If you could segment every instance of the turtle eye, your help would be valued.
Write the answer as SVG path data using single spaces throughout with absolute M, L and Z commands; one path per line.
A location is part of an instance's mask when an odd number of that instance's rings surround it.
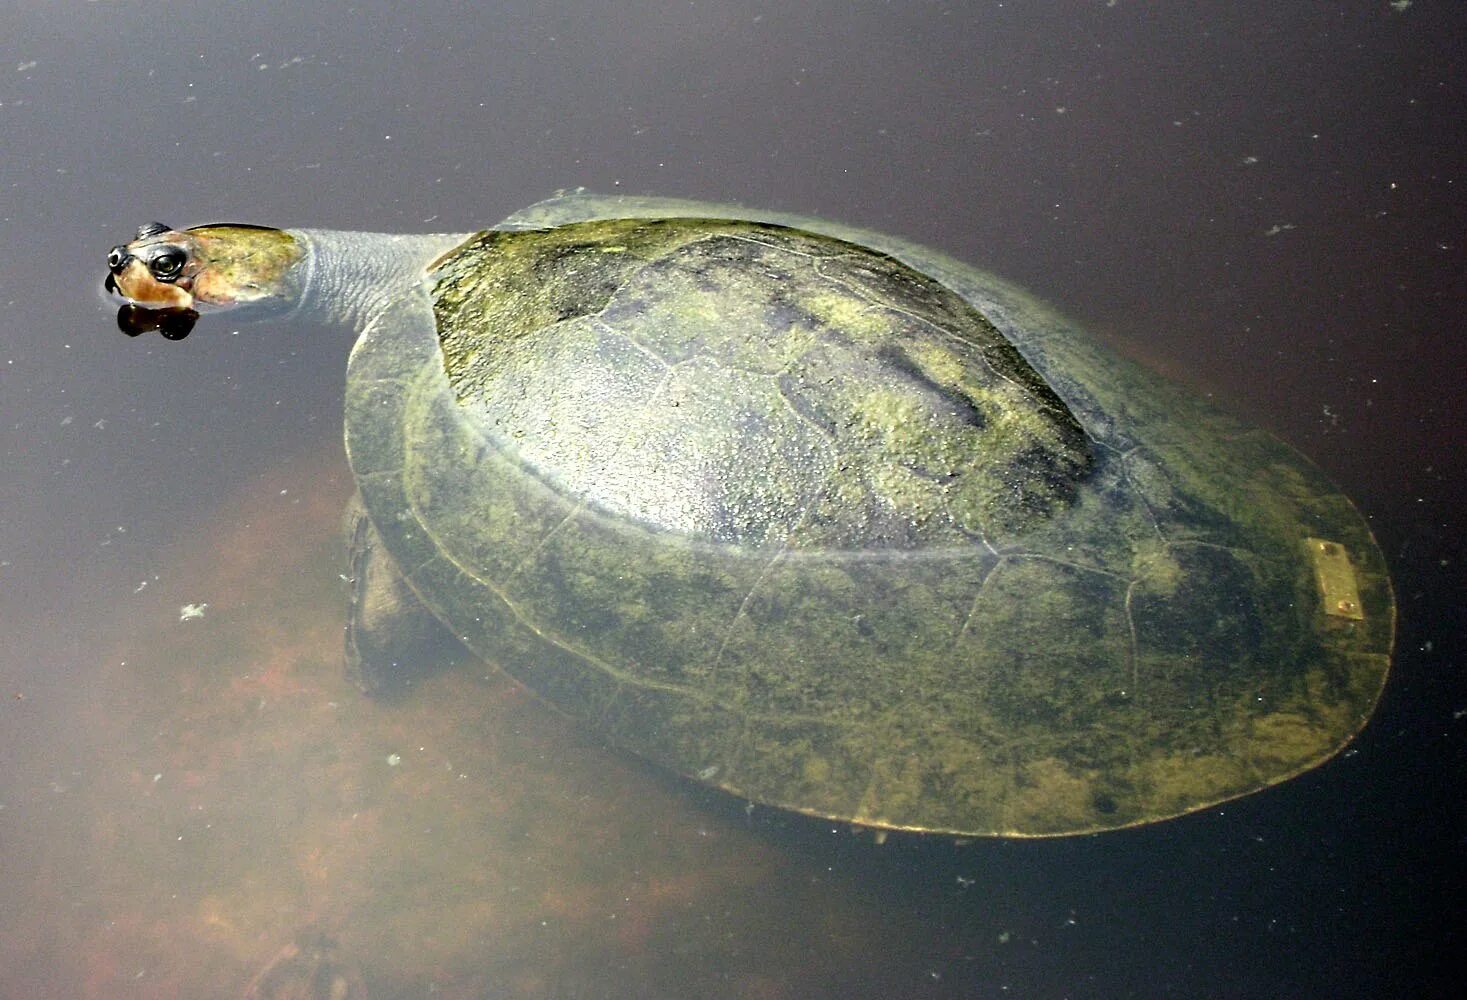
M 184 255 L 178 251 L 165 251 L 155 256 L 150 263 L 149 268 L 154 277 L 163 281 L 170 281 L 177 277 L 182 268 L 184 261 Z

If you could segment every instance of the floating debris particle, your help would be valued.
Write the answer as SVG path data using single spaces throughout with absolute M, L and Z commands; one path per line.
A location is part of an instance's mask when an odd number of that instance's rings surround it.
M 207 603 L 191 603 L 183 605 L 180 609 L 180 613 L 179 622 L 185 622 L 194 619 L 202 618 L 206 610 L 209 606 Z

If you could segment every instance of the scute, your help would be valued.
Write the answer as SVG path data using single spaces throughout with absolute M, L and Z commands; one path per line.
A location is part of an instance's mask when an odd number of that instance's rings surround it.
M 461 405 L 534 474 L 594 509 L 688 536 L 741 545 L 869 549 L 885 545 L 966 544 L 1020 533 L 1072 500 L 1092 458 L 1080 425 L 1039 376 L 975 309 L 941 284 L 881 254 L 850 244 L 785 228 L 715 220 L 610 221 L 528 232 L 487 234 L 439 266 L 434 307 L 448 374 Z
M 1075 833 L 1155 821 L 1258 789 L 1324 761 L 1368 718 L 1388 668 L 1395 608 L 1382 558 L 1360 515 L 1306 459 L 1108 352 L 1004 282 L 899 240 L 811 220 L 665 200 L 571 196 L 534 207 L 445 261 L 428 288 L 396 306 L 356 346 L 348 382 L 347 443 L 369 517 L 414 593 L 475 652 L 647 759 L 760 802 L 881 827 L 1017 836 Z M 1366 617 L 1348 622 L 1322 608 L 1304 538 L 1330 538 L 1348 551 Z

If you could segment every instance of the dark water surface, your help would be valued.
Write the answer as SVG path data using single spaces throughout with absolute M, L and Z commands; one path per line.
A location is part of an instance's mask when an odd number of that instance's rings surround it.
M 1461 3 L 746 3 L 372 3 L 28 3 L 0 14 L 0 305 L 0 997 L 231 997 L 305 927 L 330 935 L 376 997 L 1441 996 L 1460 957 L 1467 705 L 1461 563 L 1467 120 Z M 1189 818 L 1133 831 L 1051 842 L 944 842 L 870 837 L 733 803 L 666 778 L 600 746 L 496 676 L 469 667 L 440 674 L 395 704 L 366 700 L 341 678 L 337 512 L 352 489 L 339 442 L 345 335 L 296 327 L 206 322 L 186 341 L 122 337 L 98 288 L 106 249 L 152 218 L 180 226 L 223 220 L 337 228 L 472 230 L 565 186 L 736 201 L 816 214 L 909 235 L 1023 283 L 1144 361 L 1299 446 L 1368 514 L 1394 571 L 1401 614 L 1396 667 L 1375 720 L 1339 759 L 1278 788 Z M 202 618 L 179 622 L 182 605 L 208 603 Z

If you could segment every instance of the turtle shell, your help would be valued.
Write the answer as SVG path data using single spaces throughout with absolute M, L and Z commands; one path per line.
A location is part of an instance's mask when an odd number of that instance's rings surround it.
M 681 773 L 758 802 L 884 828 L 1016 836 L 1085 832 L 1164 819 L 1272 784 L 1328 759 L 1366 722 L 1387 674 L 1395 608 L 1383 560 L 1361 516 L 1322 474 L 1294 451 L 1115 355 L 1005 282 L 900 240 L 801 218 L 660 199 L 606 199 L 578 194 L 534 207 L 439 259 L 426 283 L 389 309 L 359 340 L 348 369 L 347 448 L 369 517 L 411 590 L 475 652 L 622 746 Z

